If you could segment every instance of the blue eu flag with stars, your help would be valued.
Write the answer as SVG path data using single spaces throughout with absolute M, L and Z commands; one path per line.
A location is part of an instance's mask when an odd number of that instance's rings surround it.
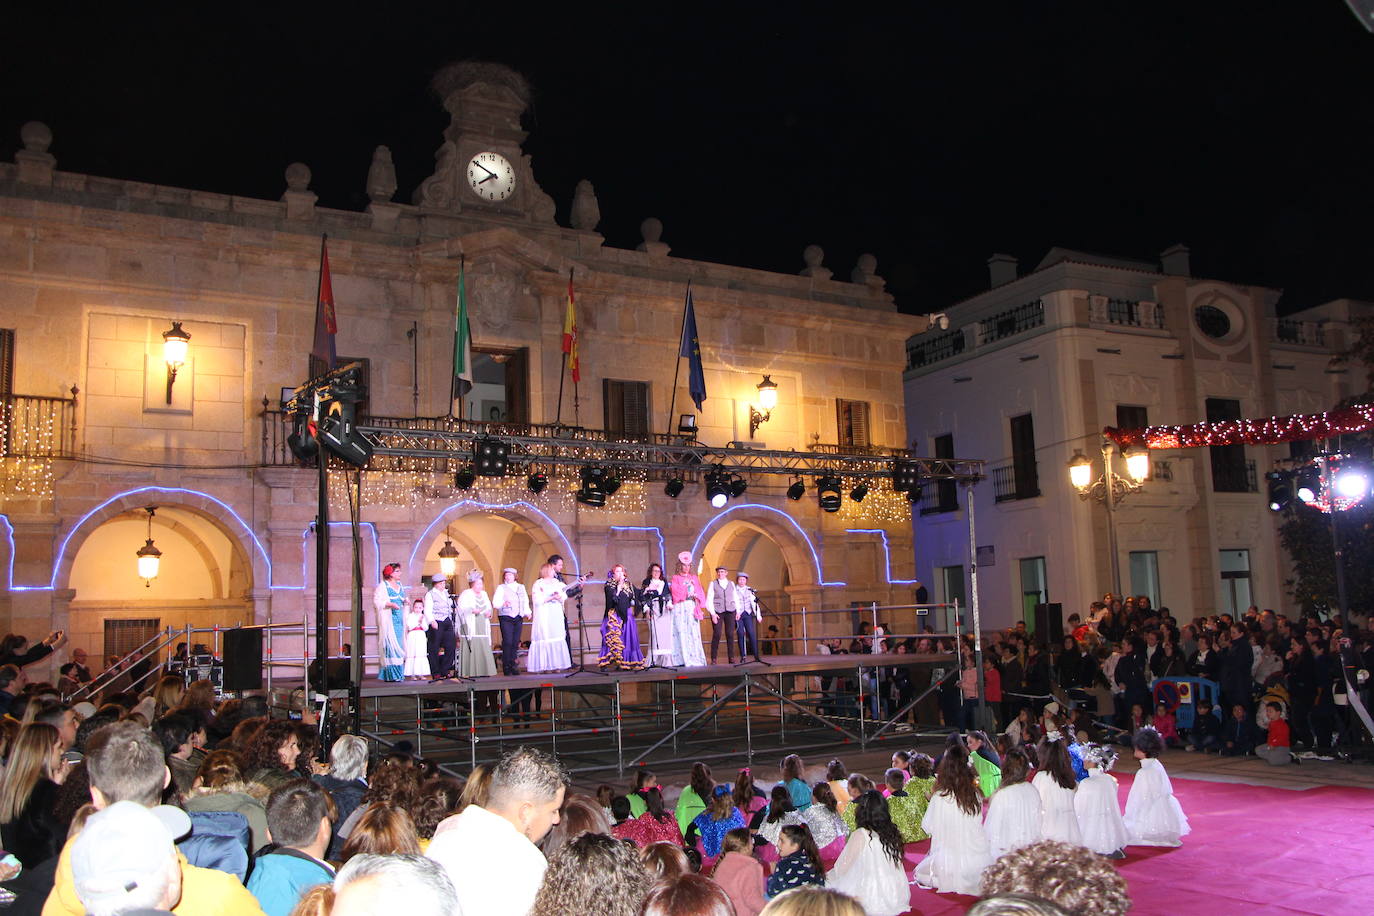
M 686 294 L 685 316 L 679 356 L 689 358 L 689 393 L 699 413 L 707 395 L 701 354 L 701 350 L 694 310 L 691 290 L 689 285 Z

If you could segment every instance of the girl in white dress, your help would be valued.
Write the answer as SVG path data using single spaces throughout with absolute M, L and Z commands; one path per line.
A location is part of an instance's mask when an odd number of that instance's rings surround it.
M 671 599 L 661 565 L 654 563 L 649 566 L 646 576 L 642 583 L 640 596 L 644 616 L 650 623 L 651 650 L 649 660 L 650 666 L 671 665 L 673 656 L 673 617 Z
M 961 744 L 946 748 L 937 769 L 934 792 L 920 826 L 931 836 L 930 852 L 915 868 L 914 884 L 943 893 L 956 893 L 977 896 L 981 894 L 982 872 L 993 862 L 982 819 L 982 796 L 977 786 L 968 751 Z
M 459 595 L 457 607 L 462 643 L 458 656 L 460 661 L 459 672 L 464 677 L 482 677 L 496 674 L 496 670 L 491 635 L 491 620 L 494 609 L 490 597 L 485 590 L 484 577 L 480 570 L 474 569 L 468 573 L 469 588 Z
M 1140 768 L 1133 781 L 1126 803 L 1124 820 L 1129 834 L 1128 845 L 1139 845 L 1176 847 L 1181 845 L 1181 838 L 1192 830 L 1178 801 L 1173 794 L 1170 780 L 1162 764 L 1157 758 L 1164 748 L 1164 742 L 1156 730 L 1147 726 L 1136 731 L 1133 741 L 1135 758 L 1140 761 Z
M 405 619 L 405 646 L 404 676 L 408 679 L 427 680 L 430 675 L 427 647 L 426 624 L 423 600 L 415 600 Z
M 850 834 L 843 851 L 827 878 L 827 887 L 854 897 L 862 905 L 866 916 L 897 916 L 910 910 L 910 888 L 904 872 L 900 832 L 891 820 L 885 799 L 877 791 L 869 790 L 854 803 L 857 828 Z
M 1083 845 L 1074 806 L 1074 793 L 1078 785 L 1063 733 L 1056 729 L 1047 733 L 1038 746 L 1039 770 L 1031 782 L 1041 796 L 1042 838 Z
M 527 669 L 530 673 L 557 671 L 572 667 L 571 657 L 568 648 L 564 603 L 567 597 L 567 587 L 556 579 L 554 567 L 546 563 L 540 567 L 540 577 L 533 585 L 531 591 L 531 602 L 533 610 L 533 623 Z
M 1029 782 L 1030 766 L 1026 752 L 1019 747 L 1010 747 L 1002 759 L 1002 778 L 1000 786 L 989 801 L 985 823 L 985 828 L 991 852 L 991 857 L 994 861 L 1007 853 L 1040 840 L 1042 823 L 1040 792 Z
M 1117 752 L 1108 745 L 1089 745 L 1082 758 L 1088 777 L 1080 782 L 1076 791 L 1074 803 L 1084 845 L 1096 853 L 1116 859 L 1125 858 L 1124 847 L 1127 843 L 1128 834 L 1119 803 L 1117 780 L 1108 772 L 1117 759 Z

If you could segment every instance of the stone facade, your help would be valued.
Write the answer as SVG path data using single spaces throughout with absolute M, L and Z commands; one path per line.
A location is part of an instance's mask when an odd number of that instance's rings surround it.
M 651 432 L 664 433 L 669 412 L 692 413 L 684 371 L 673 396 L 675 358 L 686 284 L 692 282 L 709 395 L 698 421 L 703 442 L 749 441 L 749 409 L 764 371 L 779 385 L 778 405 L 756 436 L 770 448 L 800 449 L 838 441 L 836 398 L 867 403 L 871 445 L 900 448 L 906 439 L 901 376 L 903 341 L 925 321 L 898 314 L 869 257 L 848 284 L 811 264 L 798 277 L 674 258 L 657 235 L 635 250 L 610 249 L 594 229 L 600 213 L 590 183 L 578 187 L 573 229 L 555 224 L 553 202 L 536 184 L 519 125 L 528 91 L 512 72 L 489 66 L 445 71 L 440 88 L 453 121 L 413 204 L 398 204 L 389 150 L 379 147 L 364 180 L 371 203 L 361 214 L 318 207 L 306 166 L 290 165 L 281 201 L 256 200 L 60 171 L 48 129 L 29 124 L 16 163 L 0 165 L 0 325 L 14 331 L 14 395 L 56 397 L 78 387 L 72 460 L 53 461 L 51 494 L 8 494 L 1 517 L 11 537 L 0 538 L 3 626 L 35 636 L 54 626 L 72 630 L 74 644 L 100 653 L 105 620 L 157 618 L 161 626 L 301 623 L 313 605 L 314 472 L 283 461 L 277 400 L 308 375 L 321 237 L 326 233 L 339 319 L 338 354 L 369 359 L 368 412 L 374 418 L 448 414 L 456 279 L 464 264 L 475 348 L 526 360 L 521 408 L 531 423 L 552 423 L 559 414 L 560 345 L 569 273 L 576 287 L 583 376 L 575 408 L 582 427 L 603 426 L 603 378 L 646 383 Z M 468 566 L 516 566 L 529 582 L 542 555 L 570 552 L 588 570 L 623 561 L 637 581 L 648 562 L 695 546 L 708 565 L 748 563 L 777 610 L 911 602 L 911 534 L 905 519 L 873 521 L 856 505 L 834 516 L 819 512 L 813 492 L 797 503 L 783 498 L 786 478 L 754 478 L 746 497 L 717 514 L 694 482 L 674 501 L 652 482 L 631 484 L 603 510 L 577 505 L 561 480 L 539 497 L 509 483 L 461 494 L 444 474 L 382 479 L 364 475 L 363 578 L 368 597 L 384 561 L 402 560 L 409 583 L 438 569 L 434 553 L 449 531 Z M 496 151 L 512 164 L 516 190 L 500 203 L 477 198 L 462 169 L 476 151 Z M 174 319 L 190 332 L 189 356 L 166 404 L 161 334 Z M 132 575 L 150 504 L 157 544 L 176 546 L 149 588 Z M 350 545 L 341 526 L 335 533 L 330 605 L 341 621 L 350 605 Z M 564 424 L 575 419 L 570 382 L 560 411 Z M 600 596 L 590 603 L 589 618 L 600 622 Z

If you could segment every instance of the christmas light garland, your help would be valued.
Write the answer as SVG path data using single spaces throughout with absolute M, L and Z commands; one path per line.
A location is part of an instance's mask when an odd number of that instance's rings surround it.
M 1208 422 L 1185 425 L 1154 426 L 1133 429 L 1105 428 L 1103 434 L 1123 447 L 1133 445 L 1154 449 L 1166 449 L 1230 445 L 1234 444 L 1261 445 L 1320 439 L 1361 432 L 1374 428 L 1374 404 L 1366 404 L 1314 414 Z

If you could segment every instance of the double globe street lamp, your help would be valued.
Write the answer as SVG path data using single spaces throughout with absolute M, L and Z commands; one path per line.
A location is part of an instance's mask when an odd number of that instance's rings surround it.
M 1128 447 L 1122 453 L 1126 466 L 1126 476 L 1121 475 L 1115 467 L 1116 444 L 1104 438 L 1101 447 L 1103 473 L 1094 478 L 1093 462 L 1078 448 L 1068 464 L 1070 480 L 1082 499 L 1094 499 L 1103 503 L 1107 512 L 1110 561 L 1113 595 L 1121 595 L 1121 579 L 1115 519 L 1115 508 L 1126 496 L 1139 491 L 1150 474 L 1150 460 L 1148 449 Z

